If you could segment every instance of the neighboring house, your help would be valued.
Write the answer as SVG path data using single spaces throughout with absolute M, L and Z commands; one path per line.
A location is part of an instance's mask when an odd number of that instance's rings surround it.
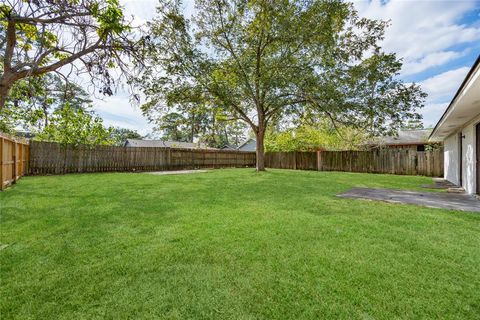
M 416 130 L 402 130 L 398 132 L 397 136 L 392 136 L 380 137 L 374 142 L 369 143 L 369 147 L 379 147 L 390 148 L 405 149 L 419 151 L 425 151 L 425 147 L 428 143 L 428 138 L 432 129 L 418 129 Z
M 35 138 L 35 133 L 27 131 L 16 131 L 15 134 L 15 136 L 20 137 L 26 138 L 27 139 L 31 139 Z
M 441 140 L 444 144 L 444 178 L 453 183 L 464 188 L 467 193 L 472 194 L 480 194 L 480 56 L 479 56 L 458 90 L 456 94 L 432 132 L 430 136 L 430 141 L 436 142 Z
M 222 147 L 220 148 L 223 150 L 237 150 L 237 146 L 231 145 L 225 144 L 227 145 L 225 145 Z
M 196 143 L 184 142 L 174 141 L 152 140 L 145 140 L 131 139 L 127 139 L 125 142 L 124 147 L 167 147 L 172 148 L 195 149 L 211 149 L 206 144 L 202 143 Z
M 251 138 L 247 140 L 238 147 L 237 150 L 242 151 L 251 151 L 255 152 L 256 150 L 256 139 L 252 138 Z

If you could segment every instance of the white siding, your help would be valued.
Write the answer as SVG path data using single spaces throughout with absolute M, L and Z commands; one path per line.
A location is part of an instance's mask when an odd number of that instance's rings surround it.
M 455 133 L 444 140 L 444 178 L 449 181 L 459 186 L 460 181 L 459 176 L 459 161 L 460 157 L 459 154 L 458 137 L 458 133 Z
M 462 140 L 462 186 L 468 194 L 474 194 L 477 192 L 476 187 L 476 151 L 476 124 L 480 122 L 480 116 L 477 117 L 464 126 L 461 131 L 463 137 Z M 457 185 L 460 183 L 459 174 L 460 169 L 459 166 L 459 145 L 458 132 L 455 133 L 444 140 L 444 173 L 445 179 Z
M 462 134 L 465 138 L 462 141 L 462 145 L 463 155 L 462 153 L 463 167 L 462 184 L 465 189 L 466 193 L 472 194 L 476 193 L 476 132 L 475 128 L 476 124 L 480 121 L 480 117 L 479 116 L 462 129 Z

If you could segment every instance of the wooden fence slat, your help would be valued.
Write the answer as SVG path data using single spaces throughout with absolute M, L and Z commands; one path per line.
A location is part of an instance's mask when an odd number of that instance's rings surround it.
M 225 150 L 195 149 L 161 148 L 131 148 L 108 146 L 66 146 L 56 143 L 31 141 L 29 146 L 26 141 L 18 141 L 4 135 L 0 135 L 0 162 L 1 166 L 0 173 L 1 188 L 15 181 L 15 179 L 27 173 L 34 175 L 43 174 L 55 174 L 89 172 L 133 171 L 172 170 L 206 168 L 247 167 L 255 167 L 256 152 L 248 152 Z M 358 151 L 279 152 L 270 152 L 265 154 L 266 168 L 309 170 L 382 173 L 433 176 L 443 176 L 443 150 L 426 151 L 421 152 L 398 149 L 386 149 L 384 150 Z
M 14 137 L 0 132 L 0 190 L 4 190 L 8 186 L 16 182 L 21 177 L 26 174 L 29 167 L 29 147 L 28 142 L 26 139 Z
M 443 150 L 425 151 L 419 152 L 410 150 L 394 149 L 386 149 L 384 150 L 360 151 L 323 151 L 317 153 L 317 170 L 330 171 L 364 172 L 383 173 L 406 175 L 421 175 L 437 177 L 443 176 Z
M 398 149 L 386 149 L 384 150 L 360 151 L 340 151 L 306 152 L 274 152 L 266 154 L 266 167 L 272 168 L 289 169 L 295 169 L 329 171 L 364 172 L 409 175 L 443 176 L 443 154 L 442 150 L 438 150 L 421 152 Z
M 32 141 L 30 149 L 31 157 L 30 174 L 55 174 L 89 172 L 132 171 L 166 170 L 223 167 L 251 167 L 255 165 L 255 152 L 249 152 L 222 150 L 185 149 L 167 148 L 130 148 L 110 146 L 94 146 L 96 147 L 63 145 L 57 143 Z

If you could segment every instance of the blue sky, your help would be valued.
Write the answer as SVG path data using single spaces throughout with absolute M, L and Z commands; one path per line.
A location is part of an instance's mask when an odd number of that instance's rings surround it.
M 355 6 L 361 16 L 392 21 L 382 45 L 385 51 L 394 52 L 403 59 L 404 64 L 400 77 L 406 82 L 419 82 L 424 91 L 429 94 L 425 106 L 421 111 L 426 126 L 433 126 L 440 117 L 452 98 L 480 52 L 480 1 L 446 1 L 426 0 L 422 1 L 404 0 L 374 0 L 370 1 L 354 1 Z M 102 99 L 95 99 L 95 109 L 104 119 L 106 124 L 134 129 L 143 134 L 151 133 L 152 126 L 142 115 L 139 108 L 130 104 L 128 95 L 120 89 L 115 96 Z M 154 16 L 157 0 L 121 0 L 127 15 L 133 16 L 135 25 L 139 25 L 149 20 Z M 193 14 L 193 0 L 184 0 L 186 14 Z

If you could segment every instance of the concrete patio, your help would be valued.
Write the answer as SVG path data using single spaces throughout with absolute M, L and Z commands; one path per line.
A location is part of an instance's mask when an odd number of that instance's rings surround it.
M 465 194 L 456 194 L 440 192 L 420 192 L 404 190 L 383 189 L 365 188 L 353 188 L 337 196 L 347 198 L 374 200 L 395 203 L 410 204 L 435 208 L 456 210 L 476 212 L 480 212 L 480 200 L 472 196 Z

